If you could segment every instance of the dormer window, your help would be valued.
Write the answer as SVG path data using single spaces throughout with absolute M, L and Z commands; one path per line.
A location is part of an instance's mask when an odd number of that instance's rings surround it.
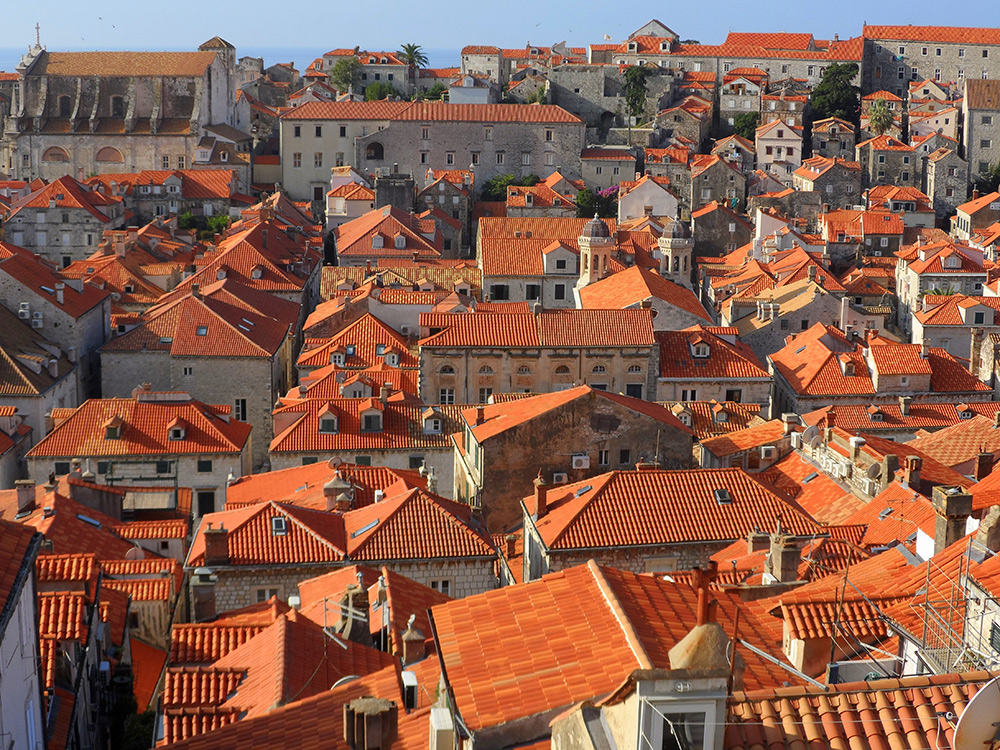
M 435 418 L 429 418 L 424 420 L 424 434 L 439 434 L 442 429 L 442 420 L 439 418 L 433 417 Z
M 273 536 L 282 536 L 287 535 L 287 522 L 285 518 L 281 516 L 276 516 L 271 518 L 271 528 Z
M 372 236 L 372 249 L 378 249 L 383 248 L 383 237 L 378 234 Z
M 406 239 L 404 235 L 397 235 L 394 239 L 394 249 L 405 249 L 406 245 Z
M 678 417 L 682 424 L 690 428 L 692 423 L 692 418 L 690 413 L 686 412 L 682 412 Z
M 341 366 L 344 364 L 344 356 L 342 352 L 333 352 L 330 356 L 330 363 L 334 365 Z
M 720 423 L 724 423 L 728 422 L 728 414 L 725 410 L 720 410 L 715 413 L 714 417 L 715 421 Z
M 855 376 L 855 363 L 852 361 L 848 361 L 844 363 L 844 376 Z
M 383 428 L 382 413 L 377 411 L 373 411 L 362 415 L 362 432 L 381 432 Z
M 263 268 L 260 266 L 255 266 L 251 271 L 251 279 L 262 279 Z
M 391 351 L 386 354 L 385 358 L 385 362 L 387 366 L 398 366 L 399 362 L 399 356 L 397 352 Z
M 321 417 L 320 416 L 318 429 L 320 433 L 327 434 L 336 434 L 338 431 L 338 422 L 337 417 L 329 414 L 326 415 Z
M 180 427 L 175 427 L 170 429 L 169 434 L 169 439 L 172 441 L 177 441 L 184 440 L 185 436 L 185 432 L 184 428 Z
M 706 358 L 709 356 L 710 350 L 708 345 L 704 343 L 699 343 L 694 345 L 693 350 L 693 356 L 696 358 Z
M 120 439 L 120 426 L 116 425 L 106 426 L 105 435 L 105 440 L 115 440 Z

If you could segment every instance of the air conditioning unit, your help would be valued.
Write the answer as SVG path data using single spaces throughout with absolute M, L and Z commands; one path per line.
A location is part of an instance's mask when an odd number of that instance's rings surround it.
M 553 484 L 564 484 L 568 483 L 568 474 L 564 472 L 554 472 L 553 475 Z
M 31 319 L 31 327 L 37 329 L 41 329 L 44 325 L 43 320 L 39 318 Z
M 762 446 L 760 449 L 761 454 L 761 458 L 765 460 L 773 459 L 776 454 L 776 446 Z
M 31 319 L 31 313 L 30 309 L 24 308 L 18 309 L 18 317 L 23 320 Z
M 35 311 L 32 315 L 33 320 L 34 319 L 42 319 L 44 314 L 40 311 Z
M 790 437 L 790 442 L 793 449 L 802 449 L 802 437 L 801 433 L 793 432 Z
M 590 457 L 586 454 L 574 454 L 572 457 L 572 469 L 590 469 Z

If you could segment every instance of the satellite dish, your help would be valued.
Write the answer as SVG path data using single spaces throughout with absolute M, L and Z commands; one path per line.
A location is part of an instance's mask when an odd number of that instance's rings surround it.
M 999 728 L 995 724 L 1000 717 L 1000 678 L 995 678 L 981 687 L 962 712 L 959 718 L 954 737 L 954 750 L 979 750 L 992 744 Z
M 803 441 L 808 443 L 815 437 L 820 433 L 818 429 L 815 425 L 811 425 L 807 427 L 803 433 Z
M 342 465 L 345 462 L 338 456 L 333 456 L 328 462 L 328 468 L 335 469 Z
M 822 443 L 822 439 L 818 434 L 809 441 L 809 445 L 811 449 L 815 451 L 821 447 Z
M 143 549 L 137 546 L 133 546 L 131 549 L 126 552 L 125 557 L 126 560 L 141 560 L 145 558 L 145 555 Z
M 879 477 L 881 469 L 881 464 L 871 464 L 866 471 L 866 475 L 870 478 L 875 479 Z

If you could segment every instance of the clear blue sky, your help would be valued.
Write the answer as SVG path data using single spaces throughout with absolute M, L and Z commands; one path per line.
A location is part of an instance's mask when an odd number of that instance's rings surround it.
M 674 29 L 681 36 L 710 44 L 721 42 L 729 30 L 810 32 L 822 39 L 837 33 L 843 38 L 859 34 L 863 23 L 975 25 L 1000 26 L 1000 2 L 953 5 L 975 11 L 948 19 L 941 2 L 918 0 L 905 4 L 842 0 L 832 5 L 795 0 L 658 3 L 627 3 L 589 0 L 503 0 L 486 4 L 467 0 L 386 0 L 376 3 L 341 0 L 282 2 L 251 0 L 176 0 L 164 3 L 106 0 L 68 4 L 63 0 L 37 0 L 31 3 L 9 1 L 1 16 L 0 48 L 23 48 L 34 42 L 36 21 L 41 25 L 42 43 L 49 49 L 189 49 L 218 33 L 240 49 L 272 47 L 328 49 L 358 45 L 371 49 L 394 49 L 404 42 L 415 42 L 430 50 L 456 49 L 466 44 L 479 43 L 513 47 L 529 42 L 545 45 L 564 40 L 575 46 L 601 42 L 605 33 L 620 41 L 652 16 Z

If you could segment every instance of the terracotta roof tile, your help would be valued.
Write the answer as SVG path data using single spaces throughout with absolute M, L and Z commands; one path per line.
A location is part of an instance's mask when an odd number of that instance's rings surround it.
M 747 378 L 769 379 L 770 375 L 749 347 L 731 336 L 720 335 L 721 329 L 697 325 L 680 331 L 657 331 L 655 335 L 660 348 L 660 377 L 673 379 L 700 378 L 720 379 Z M 705 357 L 695 357 L 695 343 L 707 345 L 709 354 Z
M 657 273 L 638 266 L 634 266 L 588 285 L 580 291 L 581 304 L 584 309 L 623 309 L 640 304 L 643 300 L 653 297 L 664 301 L 708 322 L 712 321 L 695 294 L 688 289 L 662 277 Z

